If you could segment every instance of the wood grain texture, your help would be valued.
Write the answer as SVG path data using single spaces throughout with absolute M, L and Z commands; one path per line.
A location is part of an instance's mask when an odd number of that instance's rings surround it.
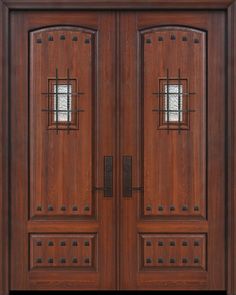
M 59 0 L 55 1 L 39 0 L 35 1 L 21 0 L 0 0 L 0 108 L 1 118 L 0 141 L 1 142 L 0 151 L 0 221 L 0 295 L 8 295 L 8 224 L 9 216 L 8 211 L 8 176 L 8 133 L 10 129 L 8 125 L 8 60 L 7 56 L 9 51 L 8 42 L 8 9 L 44 9 L 69 9 L 73 8 L 88 9 L 94 10 L 98 8 L 111 9 L 109 8 L 122 9 L 152 9 L 156 8 L 179 9 L 186 8 L 197 9 L 201 8 L 212 9 L 224 9 L 232 4 L 228 10 L 228 28 L 229 38 L 228 47 L 229 51 L 228 58 L 228 76 L 229 80 L 228 89 L 228 158 L 228 216 L 227 221 L 228 229 L 227 233 L 228 247 L 228 263 L 227 267 L 228 271 L 227 276 L 228 282 L 227 286 L 228 294 L 232 295 L 236 295 L 236 273 L 235 269 L 236 261 L 236 233 L 235 211 L 236 213 L 235 172 L 236 159 L 234 156 L 235 142 L 234 144 L 236 133 L 234 126 L 236 107 L 234 102 L 236 90 L 235 72 L 236 66 L 236 59 L 235 55 L 236 41 L 235 35 L 236 29 L 236 6 L 234 0 L 204 1 L 158 1 L 97 1 Z M 53 231 L 59 232 L 60 230 L 67 231 L 72 228 L 75 233 L 79 230 L 85 233 L 89 230 L 97 231 L 98 227 L 96 223 L 78 225 L 69 222 L 67 226 L 59 222 L 55 224 L 52 220 L 48 225 L 42 224 L 41 228 L 39 224 L 30 221 L 28 225 L 28 230 L 32 232 Z M 155 224 L 151 224 L 147 227 L 142 223 L 138 225 L 138 231 L 154 232 L 163 229 L 167 232 L 170 227 L 168 223 L 162 222 L 156 228 Z M 37 289 L 47 289 L 54 288 L 44 280 L 37 278 L 30 287 Z M 78 284 L 71 281 L 67 284 L 59 281 L 58 277 L 54 276 L 54 282 L 58 289 L 63 288 L 68 288 L 76 289 Z M 175 231 L 191 231 L 197 227 L 190 223 L 185 223 L 181 229 L 178 225 L 171 224 Z M 120 137 L 119 132 L 119 114 L 118 101 L 120 89 L 117 87 L 116 117 L 117 123 L 117 129 L 116 137 L 118 142 Z M 205 288 L 206 277 L 200 275 L 195 283 L 198 289 Z M 204 232 L 208 230 L 208 224 L 201 223 L 198 229 Z M 119 152 L 120 147 L 116 145 L 116 163 L 118 164 L 120 159 Z M 122 186 L 120 178 L 116 177 L 116 189 Z M 167 284 L 173 285 L 170 280 L 159 287 L 164 289 Z M 126 215 L 132 209 L 132 205 L 127 205 Z M 177 283 L 172 287 L 181 289 L 182 285 Z M 125 242 L 121 236 L 120 241 L 121 249 Z M 116 263 L 119 258 L 120 254 L 117 248 Z M 117 198 L 116 205 L 117 211 L 119 206 L 119 201 Z M 77 280 L 79 284 L 83 284 L 83 277 L 81 280 Z M 130 273 L 127 278 L 135 279 Z M 144 275 L 141 279 L 145 282 L 147 279 Z M 156 282 L 154 276 L 149 282 Z M 91 27 L 96 28 L 96 24 L 94 21 Z M 116 73 L 119 74 L 119 67 L 116 67 Z M 136 259 L 135 255 L 131 253 L 131 258 Z M 119 56 L 119 49 L 117 49 L 117 61 Z M 31 27 L 31 29 L 36 27 L 40 22 L 36 25 Z M 127 199 L 128 204 L 133 202 Z M 132 215 L 129 218 L 132 224 Z M 185 287 L 190 288 L 187 282 Z M 129 240 L 129 234 L 125 237 Z M 189 279 L 185 275 L 183 279 Z M 117 170 L 118 175 L 120 175 L 118 168 Z M 127 25 L 132 26 L 132 24 L 127 23 Z M 130 152 L 135 151 L 130 148 Z M 116 237 L 120 237 L 119 232 Z M 91 280 L 95 282 L 95 277 Z M 119 43 L 119 37 L 116 42 Z M 127 58 L 121 57 L 121 60 Z
M 95 202 L 93 218 L 84 217 L 79 219 L 74 215 L 66 216 L 53 215 L 49 220 L 47 213 L 43 216 L 37 216 L 37 220 L 28 214 L 30 196 L 34 193 L 40 198 L 45 192 L 29 190 L 34 181 L 29 182 L 29 173 L 30 161 L 35 160 L 42 153 L 46 155 L 45 150 L 40 149 L 39 137 L 51 134 L 51 145 L 55 147 L 51 152 L 51 157 L 56 149 L 55 142 L 60 146 L 59 140 L 66 141 L 61 144 L 68 148 L 64 152 L 65 156 L 70 147 L 68 145 L 77 137 L 70 154 L 87 158 L 86 153 L 90 153 L 93 158 L 93 165 L 90 161 L 76 163 L 76 169 L 80 169 L 84 174 L 75 176 L 75 171 L 68 168 L 73 168 L 73 159 L 70 160 L 70 167 L 66 166 L 68 176 L 72 173 L 73 182 L 69 185 L 76 189 L 76 182 L 80 183 L 80 189 L 86 185 L 91 197 L 92 189 L 86 182 L 91 180 L 90 173 L 87 169 L 93 169 L 95 186 L 103 187 L 103 180 L 104 156 L 109 155 L 114 156 L 115 144 L 113 128 L 114 124 L 115 68 L 111 67 L 115 61 L 115 13 L 98 12 L 58 12 L 54 13 L 42 12 L 16 12 L 12 17 L 12 44 L 11 67 L 12 72 L 11 87 L 11 98 L 12 106 L 11 121 L 12 159 L 11 163 L 12 195 L 11 211 L 13 216 L 11 226 L 12 235 L 11 260 L 12 269 L 11 274 L 11 290 L 60 289 L 114 289 L 116 279 L 115 256 L 116 250 L 115 207 L 116 197 L 105 198 L 102 191 L 95 191 L 93 202 Z M 95 250 L 97 257 L 97 268 L 71 270 L 65 267 L 59 271 L 51 268 L 43 271 L 37 270 L 30 271 L 28 267 L 30 253 L 29 248 L 29 235 L 33 233 L 46 234 L 49 240 L 55 234 L 60 234 L 66 239 L 67 234 L 72 232 L 79 235 L 92 233 L 98 236 Z M 40 95 L 46 84 L 39 82 L 52 75 L 57 63 L 60 71 L 64 72 L 68 64 L 72 70 L 72 75 L 80 76 L 80 85 L 86 94 L 80 100 L 81 108 L 86 110 L 81 116 L 80 130 L 75 130 L 68 134 L 64 131 L 60 131 L 57 135 L 54 130 L 45 130 L 47 119 L 41 119 L 42 114 L 40 102 L 46 98 Z M 30 62 L 28 36 L 29 31 L 57 25 L 59 23 L 67 26 L 72 24 L 77 27 L 86 27 L 93 31 L 99 30 L 99 38 L 92 62 L 90 58 L 90 45 L 85 42 L 84 36 L 81 32 L 76 42 L 69 41 L 73 46 L 74 57 L 70 56 L 69 51 L 62 50 L 63 55 L 59 56 L 61 51 L 54 48 L 54 52 L 44 52 L 44 56 L 36 54 L 33 74 L 31 78 L 36 79 L 30 89 L 34 97 L 28 95 L 29 78 L 28 66 Z M 49 164 L 53 178 L 55 165 L 43 157 L 36 166 L 42 167 L 42 163 L 46 163 L 45 168 Z M 57 152 L 59 161 L 66 161 L 68 156 L 62 159 L 63 152 Z M 46 180 L 44 167 L 36 181 L 40 178 Z M 79 153 L 80 140 L 84 142 L 83 153 Z M 63 201 L 71 200 L 68 189 Z M 92 152 L 90 141 L 92 137 L 96 144 Z M 66 40 L 61 40 L 61 49 L 66 48 Z M 91 69 L 93 63 L 96 74 L 92 76 Z M 38 141 L 35 145 L 30 143 L 30 139 Z M 76 46 L 81 46 L 85 49 L 77 51 Z M 41 36 L 44 42 L 54 42 L 46 40 L 45 36 Z M 78 177 L 82 177 L 83 183 L 79 182 Z M 38 43 L 34 45 L 39 47 L 44 43 Z M 58 167 L 59 173 L 63 171 L 62 167 Z M 73 37 L 65 33 L 67 39 Z M 59 180 L 58 189 L 63 181 Z M 45 59 L 45 63 L 40 63 L 41 59 Z M 95 100 L 91 100 L 93 91 Z M 96 115 L 92 118 L 91 111 Z M 87 110 L 87 115 L 81 119 Z M 46 60 L 49 53 L 50 60 Z M 44 257 L 48 256 L 45 251 Z M 31 169 L 32 173 L 37 172 Z M 48 200 L 52 196 L 47 196 Z M 82 55 L 77 58 L 78 54 Z
M 139 257 L 141 258 L 139 262 L 141 271 L 156 270 L 160 271 L 164 269 L 176 270 L 180 269 L 185 270 L 193 269 L 191 270 L 206 270 L 206 235 L 202 234 L 142 234 L 142 232 L 139 236 Z
M 97 150 L 98 143 L 94 139 L 94 132 L 97 113 L 96 102 L 97 98 L 94 90 L 97 85 L 93 83 L 98 79 L 95 73 L 96 64 L 97 40 L 97 32 L 77 27 L 66 27 L 62 26 L 33 31 L 30 36 L 30 127 L 30 201 L 31 217 L 43 216 L 80 217 L 94 217 L 96 208 L 96 195 L 93 187 L 97 187 L 98 176 L 93 172 L 97 170 L 97 161 L 99 157 Z M 55 109 L 55 95 L 45 95 L 41 93 L 54 93 L 56 68 L 58 72 L 58 86 L 71 84 L 71 104 L 72 110 L 84 110 L 80 113 L 73 112 L 68 127 L 66 122 L 60 122 L 60 112 L 58 116 L 59 122 L 55 123 L 55 112 L 48 113 L 47 109 Z M 67 83 L 67 70 L 71 79 Z M 80 91 L 84 95 L 76 95 Z M 72 41 L 75 36 L 77 41 Z M 55 131 L 57 127 L 61 130 Z M 59 93 L 59 101 L 61 96 Z M 66 95 L 63 96 L 67 100 Z
M 145 189 L 143 196 L 143 217 L 158 218 L 168 217 L 205 218 L 206 214 L 206 103 L 206 36 L 205 32 L 182 27 L 168 26 L 141 31 L 140 41 L 142 50 L 142 55 L 140 59 L 143 74 L 141 82 L 143 86 L 142 117 L 142 143 L 144 172 L 142 181 Z M 156 112 L 151 110 L 166 108 L 166 94 L 152 94 L 155 93 L 164 93 L 167 86 L 167 70 L 169 78 L 168 82 L 169 86 L 182 87 L 182 93 L 179 98 L 182 102 L 182 109 L 187 112 L 180 114 L 179 119 L 174 112 L 174 122 L 166 123 L 168 113 Z M 178 99 L 178 95 L 169 94 L 172 99 Z M 174 109 L 173 105 L 169 103 L 169 109 Z M 172 112 L 168 116 L 173 119 Z M 187 114 L 188 110 L 195 111 Z M 186 93 L 195 93 L 190 95 Z
M 228 294 L 232 295 L 236 295 L 236 219 L 235 215 L 236 209 L 236 190 L 235 186 L 236 180 L 236 175 L 235 170 L 236 165 L 235 148 L 236 130 L 235 125 L 236 105 L 235 101 L 236 91 L 236 27 L 236 1 L 228 8 L 228 128 L 227 137 L 228 150 L 227 154 L 228 166 L 228 202 L 227 210 L 228 214 L 227 231 L 227 239 L 228 243 L 227 252 L 227 290 Z
M 91 1 L 83 0 L 50 0 L 52 1 L 44 0 L 31 1 L 29 0 L 3 0 L 8 7 L 12 9 L 28 9 L 33 8 L 39 9 L 43 8 L 52 9 L 69 9 L 73 8 L 88 9 L 109 9 L 113 8 L 118 9 L 157 9 L 161 8 L 174 9 L 182 9 L 186 8 L 197 9 L 223 9 L 228 7 L 234 0 L 213 0 L 215 1 L 207 0 L 166 0 L 168 1 L 160 0 L 151 0 L 146 1 L 142 0 L 128 0 L 130 1 L 122 0 L 113 0 L 109 1 L 105 0 L 95 0 Z
M 121 289 L 154 289 L 163 290 L 198 289 L 225 290 L 225 275 L 223 270 L 225 263 L 224 223 L 225 217 L 224 208 L 225 204 L 224 177 L 224 138 L 225 123 L 224 104 L 225 78 L 223 70 L 225 66 L 224 57 L 224 45 L 225 41 L 224 28 L 225 15 L 221 12 L 208 13 L 204 12 L 191 13 L 187 12 L 138 12 L 134 14 L 130 12 L 123 12 L 121 16 L 121 52 L 123 52 L 121 60 L 121 109 L 126 111 L 121 114 L 121 154 L 133 156 L 133 172 L 132 179 L 134 187 L 142 187 L 142 179 L 146 172 L 147 181 L 150 180 L 149 174 L 154 172 L 154 178 L 160 175 L 154 171 L 151 161 L 145 168 L 142 159 L 142 131 L 150 142 L 144 146 L 146 157 L 153 152 L 153 162 L 158 156 L 165 162 L 167 158 L 167 153 L 159 155 L 152 151 L 154 136 L 158 131 L 151 118 L 152 114 L 151 95 L 142 100 L 143 81 L 141 77 L 146 74 L 149 78 L 147 82 L 151 83 L 154 78 L 159 79 L 151 64 L 159 69 L 165 66 L 160 51 L 157 55 L 157 62 L 153 61 L 154 55 L 147 52 L 146 72 L 141 70 L 141 51 L 139 46 L 138 31 L 150 28 L 154 30 L 159 26 L 174 24 L 200 29 L 208 32 L 207 58 L 208 70 L 208 83 L 206 88 L 208 92 L 206 103 L 207 107 L 207 122 L 202 115 L 198 118 L 207 130 L 207 134 L 203 131 L 201 135 L 206 142 L 202 147 L 207 153 L 206 177 L 207 185 L 207 217 L 205 222 L 193 218 L 195 222 L 190 223 L 191 218 L 182 218 L 175 220 L 170 215 L 164 219 L 159 213 L 159 218 L 143 218 L 142 209 L 143 194 L 137 190 L 132 198 L 121 198 L 121 240 L 125 242 L 121 243 L 121 262 L 120 266 L 121 284 Z M 207 272 L 195 272 L 168 270 L 137 271 L 140 257 L 138 250 L 137 236 L 140 232 L 156 234 L 167 233 L 171 235 L 176 232 L 181 233 L 207 233 Z M 146 115 L 146 127 L 142 123 L 141 118 L 142 110 L 149 106 L 150 115 Z M 197 59 L 196 51 L 187 58 Z M 163 138 L 157 134 L 157 139 L 155 147 L 159 144 L 158 139 Z M 163 150 L 170 151 L 168 143 Z M 180 135 L 176 134 L 176 138 L 184 136 L 181 131 Z M 168 54 L 172 53 L 174 46 L 169 49 Z M 165 135 L 171 137 L 172 131 Z M 198 173 L 198 177 L 202 178 L 202 173 Z M 144 194 L 147 186 L 144 182 Z M 191 161 L 187 154 L 186 161 Z M 206 87 L 202 82 L 200 88 Z M 203 88 L 201 93 L 202 97 L 205 91 Z M 173 135 L 172 144 L 176 141 Z M 205 78 L 201 71 L 201 79 Z M 174 173 L 178 174 L 177 167 Z M 149 42 L 144 46 L 150 46 Z M 195 107 L 199 109 L 203 105 Z M 172 167 L 172 163 L 166 163 Z M 198 132 L 201 127 L 197 126 Z M 154 133 L 150 135 L 151 129 Z M 217 38 L 214 37 L 217 31 Z M 200 57 L 204 59 L 204 55 Z
M 67 270 L 84 270 L 97 271 L 98 254 L 97 247 L 97 234 L 30 234 L 30 269 L 34 271 L 40 269 L 44 270 L 49 269 L 54 270 L 58 269 Z
M 9 209 L 8 186 L 8 118 L 8 49 L 8 22 L 9 12 L 7 7 L 0 1 L 0 112 L 1 116 L 0 137 L 0 204 L 0 294 L 3 295 L 8 294 L 9 288 L 9 265 L 8 261 L 9 255 L 9 214 L 8 207 Z

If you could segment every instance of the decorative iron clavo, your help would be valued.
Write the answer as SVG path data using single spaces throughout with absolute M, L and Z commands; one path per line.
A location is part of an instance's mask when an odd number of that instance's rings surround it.
M 71 76 L 68 68 L 66 78 L 59 78 L 58 73 L 58 69 L 56 68 L 55 78 L 48 78 L 48 92 L 42 93 L 42 95 L 47 95 L 47 108 L 41 110 L 48 113 L 48 130 L 56 130 L 58 134 L 58 130 L 67 130 L 67 131 L 79 129 L 79 112 L 83 112 L 84 110 L 78 108 L 78 97 L 84 93 L 77 91 L 77 79 L 69 77 Z
M 177 130 L 179 131 L 189 129 L 189 124 L 190 120 L 189 113 L 196 111 L 190 108 L 190 104 L 189 100 L 190 96 L 196 94 L 189 91 L 189 79 L 181 77 L 180 68 L 178 71 L 178 77 L 169 77 L 169 71 L 167 68 L 166 73 L 166 77 L 162 78 L 159 78 L 159 91 L 152 94 L 159 96 L 158 97 L 158 108 L 152 110 L 159 113 L 159 120 L 158 129 L 171 130 Z

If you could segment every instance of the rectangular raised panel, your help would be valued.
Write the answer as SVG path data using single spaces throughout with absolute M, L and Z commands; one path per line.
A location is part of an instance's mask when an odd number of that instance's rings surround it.
M 175 270 L 183 270 L 187 269 L 206 270 L 206 234 L 140 234 L 140 270 L 153 270 L 157 269 L 164 270 L 162 269 Z
M 96 234 L 30 234 L 30 269 L 32 270 L 45 268 L 49 268 L 53 270 L 59 270 L 65 268 L 68 270 L 70 269 L 81 270 L 96 270 L 97 262 L 97 255 Z
M 73 218 L 80 217 L 91 217 L 95 214 L 94 183 L 97 181 L 93 173 L 97 170 L 95 161 L 96 142 L 93 134 L 96 110 L 94 100 L 95 78 L 95 56 L 96 38 L 94 32 L 70 27 L 45 29 L 30 33 L 30 90 L 29 108 L 30 114 L 30 124 L 29 128 L 30 134 L 30 199 L 30 218 L 67 217 Z
M 141 53 L 143 94 L 142 99 L 142 138 L 143 182 L 144 190 L 141 208 L 142 216 L 146 218 L 175 218 L 182 217 L 195 219 L 206 218 L 206 203 L 207 197 L 206 176 L 206 130 L 207 126 L 206 113 L 206 37 L 203 31 L 172 26 L 143 32 L 140 37 L 142 49 Z

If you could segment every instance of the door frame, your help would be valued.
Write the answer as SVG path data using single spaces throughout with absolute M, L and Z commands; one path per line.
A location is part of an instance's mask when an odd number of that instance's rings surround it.
M 227 245 L 225 250 L 227 255 L 226 278 L 227 293 L 231 295 L 236 295 L 236 213 L 236 172 L 236 158 L 234 151 L 236 144 L 236 56 L 236 0 L 145 0 L 65 0 L 38 0 L 33 2 L 30 0 L 0 0 L 0 115 L 1 119 L 0 128 L 0 231 L 0 295 L 5 295 L 9 293 L 10 282 L 9 259 L 10 229 L 9 230 L 10 218 L 10 184 L 9 171 L 10 157 L 9 153 L 10 141 L 9 107 L 10 85 L 10 58 L 10 41 L 9 28 L 11 12 L 18 10 L 67 10 L 71 9 L 86 10 L 94 10 L 98 9 L 115 10 L 175 10 L 186 9 L 197 10 L 201 9 L 214 10 L 225 10 L 227 17 L 227 52 L 226 50 L 227 67 L 225 70 L 227 81 L 227 86 L 225 90 L 226 96 L 226 100 L 227 118 L 225 134 L 226 142 L 226 152 L 225 156 L 226 162 L 226 197 L 226 239 Z

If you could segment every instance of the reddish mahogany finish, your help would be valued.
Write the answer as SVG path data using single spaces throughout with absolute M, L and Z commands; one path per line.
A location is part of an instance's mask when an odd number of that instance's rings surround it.
M 150 289 L 192 289 L 227 290 L 228 294 L 236 294 L 235 250 L 236 241 L 234 173 L 235 103 L 235 56 L 236 6 L 233 0 L 201 1 L 170 0 L 132 1 L 36 0 L 0 0 L 0 99 L 1 123 L 0 136 L 0 185 L 0 295 L 7 294 L 10 290 Z M 75 106 L 85 110 L 77 116 L 73 116 L 71 130 L 55 132 L 53 117 L 42 111 L 47 106 L 47 97 L 41 93 L 52 89 L 56 68 L 65 83 L 68 65 L 71 71 L 72 88 L 85 93 L 74 100 Z M 152 110 L 163 107 L 164 99 L 152 94 L 165 88 L 165 80 L 159 81 L 159 77 L 166 78 L 166 68 L 176 77 L 179 69 L 183 78 L 187 78 L 191 89 L 195 94 L 190 97 L 190 107 L 195 111 L 184 116 L 184 123 L 179 126 L 173 123 L 168 134 L 164 115 Z M 104 197 L 104 192 L 93 188 L 102 188 L 104 184 L 104 156 L 113 156 L 113 198 Z M 123 156 L 132 157 L 132 198 L 123 197 Z M 228 33 L 228 81 L 226 81 L 226 28 Z M 100 8 L 108 11 L 85 11 Z M 68 9 L 79 9 L 83 11 L 65 11 Z M 187 91 L 187 85 L 183 80 L 183 88 Z M 60 124 L 61 129 L 68 127 L 64 124 Z M 77 150 L 83 151 L 82 159 Z M 158 40 L 160 33 L 164 42 Z M 53 41 L 47 38 L 53 34 Z M 79 40 L 72 40 L 75 34 Z M 46 8 L 51 11 L 38 11 Z M 164 8 L 170 11 L 157 11 Z M 209 9 L 201 12 L 197 9 Z
M 103 186 L 103 168 L 105 156 L 114 156 L 115 148 L 114 140 L 115 72 L 113 65 L 115 58 L 115 20 L 114 13 L 85 12 L 81 13 L 26 13 L 13 13 L 11 37 L 12 44 L 11 65 L 12 74 L 11 79 L 11 210 L 12 217 L 11 226 L 11 289 L 113 289 L 116 285 L 115 253 L 116 249 L 115 228 L 115 197 L 103 197 L 104 193 L 94 188 Z M 72 95 L 72 109 L 83 109 L 82 113 L 72 113 L 72 121 L 69 127 L 64 123 L 59 122 L 57 131 L 53 116 L 44 109 L 55 107 L 53 94 L 48 97 L 44 93 L 55 91 L 53 86 L 56 82 L 56 68 L 58 72 L 58 84 L 67 84 L 67 69 L 69 69 Z M 90 245 L 86 247 L 82 243 L 87 239 Z M 72 245 L 73 241 L 79 241 L 77 246 Z M 35 246 L 35 238 L 41 245 Z M 52 241 L 54 245 L 44 245 Z M 66 245 L 60 245 L 64 241 Z
M 225 13 L 189 12 L 171 13 L 165 12 L 139 12 L 135 13 L 123 13 L 120 20 L 121 66 L 121 111 L 121 153 L 132 156 L 133 174 L 132 179 L 133 187 L 144 187 L 139 191 L 133 191 L 133 197 L 129 198 L 121 197 L 121 260 L 120 273 L 122 289 L 225 289 L 225 275 L 224 271 L 225 257 L 225 189 L 224 154 L 225 106 L 222 98 L 225 94 L 224 53 L 225 36 L 224 31 Z M 162 113 L 152 111 L 163 106 L 158 100 L 162 99 L 152 93 L 164 91 L 161 83 L 166 83 L 166 72 L 167 68 L 173 85 L 178 84 L 178 68 L 182 76 L 183 90 L 193 92 L 189 99 L 189 108 L 196 111 L 187 114 L 188 118 L 179 126 L 175 123 L 168 127 L 163 120 Z M 193 247 L 189 256 L 177 237 L 182 235 L 195 240 L 199 234 L 203 235 L 202 251 L 193 258 L 194 245 L 191 241 L 187 247 Z M 145 246 L 146 236 L 154 242 L 152 250 Z M 163 240 L 163 246 L 156 245 L 164 234 L 167 240 Z M 188 79 L 189 89 L 186 88 L 184 79 Z M 170 29 L 169 24 L 176 25 Z M 195 268 L 193 272 L 191 262 Z M 205 30 L 208 36 L 206 41 Z M 183 95 L 183 99 L 189 98 Z M 171 240 L 174 245 L 170 245 Z

